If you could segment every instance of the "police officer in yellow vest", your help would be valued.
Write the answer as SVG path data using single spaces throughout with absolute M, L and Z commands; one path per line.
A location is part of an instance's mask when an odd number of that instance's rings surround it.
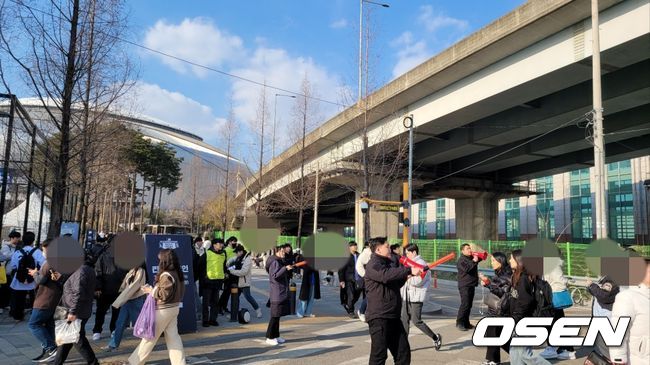
M 218 302 L 218 309 L 220 314 L 223 314 L 224 312 L 231 313 L 228 309 L 228 303 L 231 296 L 229 291 L 232 286 L 237 286 L 238 280 L 237 276 L 233 276 L 229 278 L 227 277 L 224 281 L 224 288 L 220 298 Z M 231 235 L 226 241 L 224 251 L 226 255 L 226 259 L 227 261 L 237 256 L 234 251 L 237 246 L 238 242 L 237 238 Z
M 227 257 L 224 248 L 224 243 L 222 239 L 215 239 L 202 257 L 203 262 L 201 267 L 205 267 L 204 274 L 202 292 L 203 299 L 202 308 L 203 327 L 215 326 L 219 325 L 217 321 L 218 307 L 219 291 L 223 289 L 224 280 L 226 277 L 226 267 Z

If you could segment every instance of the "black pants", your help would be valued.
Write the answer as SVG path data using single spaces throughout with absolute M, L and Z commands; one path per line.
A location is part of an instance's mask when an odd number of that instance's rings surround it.
M 10 306 L 11 304 L 10 312 L 10 316 L 16 320 L 20 321 L 24 320 L 24 314 L 27 303 L 27 296 L 31 297 L 30 298 L 30 303 L 33 302 L 34 296 L 34 290 L 11 290 L 11 297 Z
M 89 319 L 84 319 L 81 323 L 80 337 L 78 342 L 74 344 L 68 344 L 62 345 L 58 347 L 56 356 L 54 361 L 54 365 L 59 365 L 63 364 L 66 360 L 73 345 L 75 348 L 83 358 L 87 364 L 99 364 L 94 352 L 85 335 L 85 326 L 88 320 Z
M 371 341 L 371 347 L 369 361 L 369 365 L 384 365 L 387 359 L 387 348 L 393 357 L 395 365 L 407 365 L 411 363 L 411 353 L 407 335 L 401 320 L 397 318 L 391 319 L 380 319 L 373 319 L 368 322 Z
M 4 284 L 0 285 L 0 309 L 4 309 L 10 305 L 10 299 L 12 295 L 11 292 L 14 291 L 10 288 L 10 284 L 12 279 L 10 276 L 7 276 L 7 284 Z
M 223 291 L 220 296 L 218 300 L 218 309 L 224 310 L 228 308 L 228 303 L 230 299 L 231 295 L 230 290 L 234 281 L 232 281 L 234 280 L 230 278 L 226 280 L 224 280 L 223 287 Z M 238 281 L 238 277 L 234 277 L 236 278 L 234 279 Z
M 119 308 L 112 307 L 112 303 L 114 302 L 118 295 L 100 295 L 96 302 L 96 315 L 93 329 L 93 333 L 100 333 L 102 332 L 106 314 L 110 308 L 111 310 L 111 318 L 109 326 L 109 329 L 111 333 L 115 330 L 116 326 L 116 322 L 119 315 Z
M 221 288 L 221 284 L 209 284 L 205 283 L 203 286 L 202 293 L 203 300 L 202 301 L 202 319 L 204 323 L 217 320 L 218 310 L 219 292 Z
M 470 324 L 469 319 L 475 293 L 475 287 L 459 287 L 460 298 L 461 300 L 460 306 L 458 311 L 456 324 L 464 326 L 468 328 Z
M 280 323 L 280 317 L 271 317 L 269 321 L 268 328 L 267 326 L 266 338 L 270 339 L 274 339 L 280 337 L 279 327 Z
M 356 283 L 353 281 L 345 281 L 346 302 L 348 313 L 354 313 L 354 308 L 361 294 L 361 290 L 357 289 Z
M 507 343 L 501 346 L 488 346 L 486 349 L 486 361 L 492 361 L 496 363 L 501 363 L 500 350 L 503 349 L 507 353 L 509 353 L 510 343 L 510 339 Z M 488 326 L 486 333 L 486 337 L 491 337 L 498 338 L 501 334 L 503 328 L 500 326 Z
M 563 309 L 554 309 L 553 325 L 558 319 L 565 317 L 565 313 L 564 313 Z M 561 346 L 557 348 L 557 353 L 559 353 L 566 350 L 571 352 L 575 351 L 574 347 L 572 346 Z M 550 327 L 549 330 L 550 332 Z
M 423 306 L 423 302 L 406 302 L 406 301 L 402 303 L 402 307 L 401 320 L 403 324 L 405 331 L 408 336 L 411 322 L 423 333 L 429 337 L 433 340 L 437 340 L 438 336 L 434 333 L 422 319 L 421 316 Z

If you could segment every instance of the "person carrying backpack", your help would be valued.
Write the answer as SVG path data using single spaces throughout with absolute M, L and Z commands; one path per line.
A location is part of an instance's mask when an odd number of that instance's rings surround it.
M 16 231 L 11 231 L 8 236 L 9 240 L 5 241 L 3 240 L 0 250 L 0 265 L 5 268 L 5 275 L 6 284 L 0 284 L 0 314 L 4 314 L 4 309 L 8 307 L 10 303 L 10 299 L 12 295 L 10 285 L 12 280 L 9 268 L 10 261 L 20 242 L 21 234 Z
M 543 281 L 536 276 L 528 273 L 524 265 L 521 249 L 512 251 L 509 261 L 510 266 L 513 270 L 512 281 L 512 285 L 510 291 L 510 316 L 517 322 L 525 317 L 542 316 L 547 306 L 546 300 L 536 300 L 539 294 L 546 292 L 542 286 Z M 514 346 L 510 345 L 510 365 L 550 365 L 550 363 L 538 354 L 534 354 L 531 346 Z M 552 317 L 552 293 L 550 293 L 550 317 Z M 547 290 L 550 291 L 550 285 Z
M 23 242 L 24 246 L 20 249 L 15 251 L 12 256 L 9 268 L 13 273 L 13 278 L 11 284 L 12 294 L 10 315 L 17 321 L 24 321 L 24 312 L 26 305 L 26 299 L 29 294 L 30 302 L 33 302 L 36 283 L 33 277 L 29 274 L 29 270 L 40 269 L 45 261 L 42 251 L 34 246 L 35 236 L 34 232 L 26 232 L 23 236 Z

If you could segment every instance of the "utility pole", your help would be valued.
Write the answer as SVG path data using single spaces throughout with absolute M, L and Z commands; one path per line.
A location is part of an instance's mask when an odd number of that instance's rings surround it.
M 607 195 L 606 190 L 607 180 L 605 164 L 605 147 L 603 131 L 603 114 L 601 88 L 601 68 L 599 38 L 599 15 L 598 0 L 591 0 L 592 26 L 592 68 L 593 90 L 593 122 L 595 189 L 596 231 L 596 235 L 597 239 L 604 239 L 608 237 Z
M 319 191 L 319 163 L 317 162 L 316 174 L 315 183 L 315 188 L 314 209 L 314 216 L 313 233 L 315 234 L 317 233 L 318 217 L 318 213 Z

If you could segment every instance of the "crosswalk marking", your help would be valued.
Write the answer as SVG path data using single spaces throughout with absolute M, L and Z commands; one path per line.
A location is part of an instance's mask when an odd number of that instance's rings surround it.
M 315 335 L 322 336 L 329 336 L 339 334 L 355 332 L 363 329 L 366 330 L 368 325 L 365 323 L 359 321 L 355 321 L 340 325 L 335 327 L 313 332 Z
M 246 362 L 243 364 L 250 365 L 270 365 L 282 362 L 286 362 L 287 359 L 292 359 L 306 357 L 322 351 L 344 345 L 344 342 L 329 340 L 325 340 L 312 343 L 294 348 L 279 348 L 279 350 L 265 357 L 272 357 L 269 359 L 258 361 Z

